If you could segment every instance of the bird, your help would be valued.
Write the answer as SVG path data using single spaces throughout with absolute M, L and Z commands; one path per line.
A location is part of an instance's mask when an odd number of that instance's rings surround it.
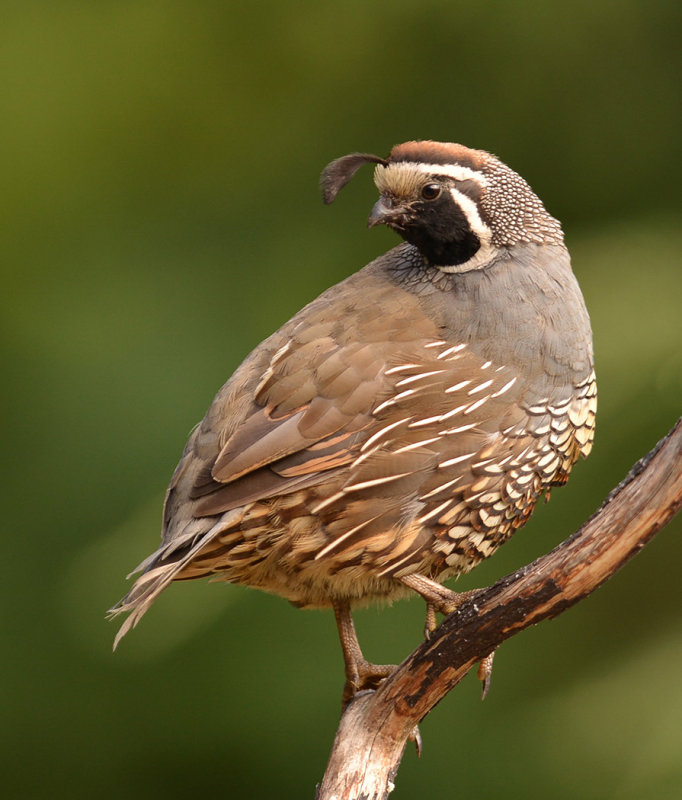
M 161 546 L 138 566 L 139 577 L 110 615 L 128 614 L 115 639 L 114 648 L 171 582 L 208 576 L 278 594 L 298 607 L 333 609 L 345 663 L 345 703 L 362 689 L 375 688 L 394 668 L 365 660 L 353 624 L 352 609 L 417 593 L 426 601 L 426 635 L 436 627 L 436 613 L 450 614 L 464 597 L 442 583 L 470 571 L 528 521 L 540 497 L 566 482 L 577 459 L 590 453 L 594 435 L 597 396 L 590 320 L 565 244 L 561 226 L 519 174 L 489 152 L 451 143 L 415 139 L 392 147 L 388 158 L 357 152 L 331 161 L 319 181 L 327 205 L 366 163 L 374 166 L 374 182 L 379 193 L 367 226 L 386 225 L 404 240 L 315 299 L 251 352 L 219 391 L 204 418 L 190 436 L 165 496 Z

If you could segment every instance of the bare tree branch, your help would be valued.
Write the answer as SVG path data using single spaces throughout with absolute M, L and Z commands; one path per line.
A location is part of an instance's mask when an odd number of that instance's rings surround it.
M 317 800 L 383 800 L 389 795 L 408 738 L 416 726 L 466 674 L 478 662 L 509 637 L 542 620 L 555 617 L 591 593 L 645 546 L 682 506 L 682 417 L 664 439 L 632 468 L 625 480 L 612 491 L 599 510 L 576 532 L 548 554 L 469 598 L 437 628 L 376 691 L 360 693 L 344 711 L 322 783 L 318 788 Z

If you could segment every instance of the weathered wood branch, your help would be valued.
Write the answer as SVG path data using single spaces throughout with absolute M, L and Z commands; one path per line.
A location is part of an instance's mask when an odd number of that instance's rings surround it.
M 654 537 L 682 506 L 682 417 L 664 439 L 632 468 L 626 479 L 612 491 L 598 511 L 576 532 L 548 554 L 467 599 L 454 613 L 447 617 L 430 638 L 417 648 L 376 691 L 361 693 L 345 708 L 322 783 L 318 788 L 317 800 L 384 800 L 390 791 L 407 741 L 414 728 L 475 664 L 514 634 L 545 619 L 555 617 L 599 587 Z

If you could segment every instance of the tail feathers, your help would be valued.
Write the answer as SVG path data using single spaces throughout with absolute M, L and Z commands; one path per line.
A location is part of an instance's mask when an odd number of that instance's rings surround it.
M 108 615 L 110 619 L 123 613 L 129 613 L 114 639 L 113 648 L 115 650 L 123 636 L 136 625 L 157 597 L 172 581 L 174 577 L 183 567 L 185 559 L 181 561 L 162 565 L 149 570 L 139 577 L 129 593 L 115 606 L 109 610 Z
M 112 618 L 124 613 L 128 615 L 115 637 L 113 647 L 115 651 L 122 637 L 135 626 L 160 594 L 213 538 L 233 525 L 240 516 L 237 512 L 223 515 L 202 537 L 193 536 L 194 542 L 179 560 L 158 564 L 172 552 L 177 552 L 177 544 L 174 540 L 162 547 L 139 565 L 128 577 L 144 570 L 131 589 L 120 601 L 107 612 L 107 617 Z

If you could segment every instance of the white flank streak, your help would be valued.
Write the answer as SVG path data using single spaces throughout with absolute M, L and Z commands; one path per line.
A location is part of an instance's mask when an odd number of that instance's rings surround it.
M 462 476 L 459 476 L 441 485 L 437 487 L 437 488 L 418 498 L 421 502 L 449 488 L 461 480 Z
M 439 340 L 431 342 L 430 342 L 424 345 L 425 348 L 432 348 L 441 346 L 448 343 L 444 340 Z
M 492 362 L 493 361 L 486 361 L 480 368 L 483 370 L 488 368 L 491 366 Z
M 473 388 L 466 393 L 470 396 L 479 392 L 489 387 L 493 382 L 492 378 L 489 380 L 484 382 Z
M 389 398 L 374 409 L 373 408 L 372 414 L 375 415 L 386 408 L 389 407 L 395 403 L 395 398 Z
M 354 527 L 331 542 L 315 555 L 314 560 L 317 560 L 323 557 L 331 551 L 339 546 L 342 542 L 355 533 L 375 520 L 377 517 L 365 521 Z
M 400 400 L 412 395 L 413 394 L 418 390 L 415 389 L 411 389 L 404 391 L 394 396 L 393 400 L 396 401 Z
M 409 421 L 411 417 L 401 419 L 386 426 L 370 437 L 361 447 L 361 452 L 363 452 L 369 448 L 375 442 L 384 435 L 399 425 Z
M 391 406 L 400 400 L 405 398 L 413 394 L 418 390 L 414 389 L 409 389 L 394 396 L 388 399 L 375 408 L 372 412 L 374 416 L 375 415 L 386 408 Z
M 396 388 L 434 375 L 440 374 L 445 370 L 435 370 L 429 372 L 423 373 L 405 378 L 396 383 Z
M 503 467 L 498 464 L 491 464 L 487 466 L 486 465 L 485 470 L 486 474 L 490 475 L 491 474 L 501 474 L 503 471 Z M 472 468 L 475 468 L 477 466 L 472 464 Z
M 467 415 L 471 413 L 478 408 L 484 404 L 490 397 L 490 395 L 486 395 L 474 403 L 470 405 L 467 409 L 465 409 L 463 413 Z
M 440 416 L 440 421 L 444 421 L 456 415 L 462 411 L 467 408 L 467 403 L 457 407 L 444 414 Z
M 416 519 L 416 522 L 420 524 L 437 515 L 447 507 L 452 504 L 453 500 L 452 497 L 437 507 L 426 514 Z
M 467 454 L 447 460 L 447 461 L 443 462 L 438 465 L 439 468 L 445 468 L 454 464 L 459 463 L 472 457 L 475 453 L 471 453 Z
M 408 426 L 410 428 L 415 428 L 426 425 L 431 424 L 435 422 L 440 422 L 442 419 L 441 414 L 436 416 L 420 419 L 410 423 Z
M 384 570 L 380 571 L 377 575 L 382 576 L 388 572 L 398 567 L 403 563 L 411 558 L 415 555 L 415 551 L 410 551 L 407 555 L 400 559 L 389 564 Z
M 423 366 L 419 364 L 409 363 L 408 364 L 404 364 L 393 367 L 389 369 L 384 372 L 385 375 L 390 375 L 412 368 L 418 368 Z
M 398 454 L 410 451 L 429 444 L 440 440 L 440 436 L 435 437 L 431 438 L 410 444 L 402 447 L 394 451 L 393 450 L 394 454 Z
M 439 433 L 442 435 L 451 435 L 464 432 L 471 429 L 476 427 L 477 423 L 468 424 L 445 430 Z
M 328 506 L 332 504 L 345 496 L 343 492 L 337 492 L 337 493 L 326 499 L 311 509 L 311 513 L 316 514 Z
M 358 491 L 387 483 L 407 476 L 412 473 L 407 472 L 361 482 L 343 488 L 343 493 Z
M 468 385 L 473 381 L 470 380 L 464 380 L 450 387 L 445 390 L 446 393 L 451 393 L 463 388 Z
M 356 469 L 359 465 L 379 451 L 383 445 L 380 443 L 365 452 L 360 454 L 351 464 L 351 470 Z
M 510 389 L 518 378 L 514 377 L 498 391 L 491 395 L 492 398 L 496 398 L 500 396 Z
M 462 350 L 466 347 L 466 343 L 462 343 L 452 347 L 448 348 L 442 352 L 436 357 L 439 359 L 445 358 L 449 355 L 460 352 Z

